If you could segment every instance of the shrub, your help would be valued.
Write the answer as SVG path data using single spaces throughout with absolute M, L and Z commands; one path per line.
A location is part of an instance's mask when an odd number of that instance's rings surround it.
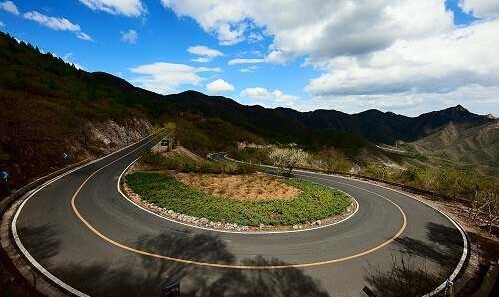
M 192 159 L 179 157 L 167 157 L 148 151 L 143 155 L 142 161 L 153 169 L 156 170 L 174 170 L 189 173 L 193 172 L 196 173 L 209 173 L 218 174 L 222 173 L 231 174 L 243 174 L 255 172 L 254 166 L 229 162 L 216 162 L 204 160 L 198 161 Z

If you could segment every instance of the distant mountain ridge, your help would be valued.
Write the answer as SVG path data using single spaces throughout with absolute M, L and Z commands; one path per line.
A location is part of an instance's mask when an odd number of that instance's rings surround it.
M 431 134 L 451 123 L 475 126 L 494 121 L 488 116 L 478 115 L 470 112 L 460 105 L 442 110 L 426 113 L 416 117 L 409 117 L 391 112 L 383 112 L 373 109 L 355 114 L 349 114 L 334 110 L 317 110 L 309 112 L 301 112 L 288 108 L 279 107 L 274 109 L 270 109 L 259 106 L 248 106 L 242 105 L 229 98 L 217 96 L 210 96 L 194 91 L 187 91 L 179 94 L 169 95 L 164 97 L 180 106 L 188 107 L 192 110 L 196 110 L 206 115 L 216 116 L 233 121 L 251 121 L 254 128 L 265 130 L 269 129 L 269 125 L 279 128 L 283 125 L 281 133 L 285 134 L 289 131 L 318 130 L 327 131 L 334 130 L 358 135 L 373 143 L 380 143 L 391 144 L 398 140 L 413 141 Z
M 483 125 L 473 126 L 451 123 L 434 133 L 410 143 L 402 144 L 401 147 L 407 150 L 449 162 L 465 167 L 472 167 L 480 171 L 485 172 L 499 168 L 499 119 L 496 119 Z

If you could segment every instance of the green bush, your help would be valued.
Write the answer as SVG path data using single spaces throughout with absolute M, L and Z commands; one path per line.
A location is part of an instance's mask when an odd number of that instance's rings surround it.
M 163 175 L 156 173 L 133 173 L 126 176 L 126 180 L 129 186 L 145 200 L 176 212 L 197 217 L 203 217 L 216 222 L 236 223 L 240 225 L 257 226 L 261 224 L 270 225 L 288 225 L 301 224 L 323 219 L 344 212 L 352 202 L 351 198 L 339 191 L 325 186 L 302 180 L 293 179 L 283 181 L 302 190 L 301 194 L 293 200 L 274 200 L 256 201 L 229 199 L 206 194 L 176 180 L 173 176 Z

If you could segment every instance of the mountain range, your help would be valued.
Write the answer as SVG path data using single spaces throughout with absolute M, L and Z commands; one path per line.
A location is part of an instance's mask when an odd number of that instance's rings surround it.
M 435 150 L 440 158 L 477 163 L 489 166 L 497 166 L 499 145 L 497 129 L 491 128 L 498 124 L 494 117 L 471 113 L 460 105 L 412 117 L 374 110 L 368 110 L 354 115 L 332 110 L 317 110 L 309 112 L 301 112 L 287 108 L 266 108 L 257 105 L 251 106 L 242 105 L 231 99 L 220 96 L 210 96 L 194 91 L 187 91 L 177 94 L 161 95 L 133 86 L 125 80 L 103 72 L 86 72 L 49 53 L 44 53 L 34 46 L 21 42 L 6 34 L 0 32 L 0 149 L 0 167 L 7 168 L 21 176 L 41 174 L 40 165 L 55 168 L 62 166 L 64 162 L 58 157 L 64 149 L 70 150 L 77 159 L 97 153 L 107 142 L 100 139 L 90 127 L 111 122 L 127 131 L 137 130 L 156 124 L 172 121 L 177 123 L 179 138 L 183 145 L 201 154 L 215 150 L 223 150 L 234 146 L 239 141 L 262 143 L 295 143 L 312 150 L 332 146 L 345 152 L 350 158 L 355 159 L 362 150 L 390 157 L 386 150 L 382 150 L 376 145 L 383 144 L 392 145 L 399 142 L 405 143 L 406 149 L 419 154 L 433 155 Z M 463 138 L 469 144 L 468 149 L 452 150 Z M 477 157 L 469 160 L 460 156 L 471 151 Z M 482 152 L 487 155 L 485 159 L 477 156 Z M 453 128 L 460 133 L 446 132 Z M 445 149 L 450 156 L 442 154 Z M 86 142 L 93 137 L 94 141 Z

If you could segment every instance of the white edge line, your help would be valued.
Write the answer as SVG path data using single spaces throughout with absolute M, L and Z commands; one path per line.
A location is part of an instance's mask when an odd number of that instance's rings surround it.
M 56 284 L 73 294 L 80 297 L 90 297 L 90 296 L 76 289 L 65 283 L 45 269 L 40 263 L 36 261 L 33 257 L 27 250 L 22 243 L 19 237 L 17 230 L 17 220 L 23 207 L 28 201 L 32 197 L 38 192 L 47 186 L 53 183 L 61 178 L 66 176 L 76 171 L 116 154 L 137 144 L 152 136 L 154 133 L 149 135 L 138 141 L 107 155 L 89 162 L 62 174 L 44 183 L 31 193 L 22 203 L 17 210 L 12 222 L 11 225 L 12 234 L 16 244 L 20 250 L 31 264 L 36 268 L 45 276 Z
M 296 171 L 304 173 L 314 174 L 326 176 L 332 176 L 344 179 L 352 180 L 361 182 L 376 186 L 393 191 L 408 197 L 417 201 L 429 207 L 442 215 L 450 221 L 459 231 L 462 237 L 463 243 L 463 252 L 459 261 L 455 269 L 448 279 L 447 279 L 431 292 L 422 296 L 425 297 L 430 297 L 435 295 L 439 293 L 445 289 L 449 282 L 453 282 L 462 269 L 467 258 L 469 252 L 468 243 L 468 239 L 465 232 L 461 225 L 442 211 L 433 206 L 426 202 L 421 200 L 414 196 L 396 189 L 394 189 L 381 185 L 369 183 L 369 182 L 341 176 L 337 175 L 329 175 L 321 173 L 317 173 L 303 170 L 296 170 Z
M 303 173 L 320 175 L 325 176 L 333 176 L 338 178 L 356 181 L 376 186 L 390 190 L 398 193 L 408 197 L 426 205 L 442 215 L 450 221 L 460 232 L 462 237 L 463 243 L 463 252 L 459 261 L 455 269 L 448 279 L 443 282 L 439 286 L 429 293 L 422 296 L 425 297 L 430 297 L 435 295 L 439 293 L 444 290 L 449 282 L 453 282 L 463 267 L 466 260 L 468 256 L 469 251 L 468 244 L 468 239 L 464 230 L 461 225 L 442 211 L 433 206 L 426 202 L 421 200 L 414 196 L 396 189 L 394 189 L 381 185 L 369 183 L 368 181 L 357 179 L 336 175 L 331 175 L 309 171 L 295 169 L 294 171 Z M 227 153 L 224 157 L 232 161 L 249 164 L 248 163 L 240 161 L 226 157 Z M 251 164 L 254 165 L 261 166 L 275 169 L 274 166 L 265 165 Z
M 16 243 L 21 251 L 30 262 L 43 274 L 57 284 L 72 293 L 80 297 L 91 297 L 79 291 L 68 285 L 50 273 L 33 258 L 25 248 L 19 238 L 16 226 L 17 219 L 23 207 L 31 197 L 35 195 L 37 192 L 61 178 L 78 170 L 122 151 L 144 140 L 153 135 L 153 133 L 144 138 L 117 151 L 71 170 L 45 183 L 26 198 L 18 209 L 14 217 L 12 224 L 12 232 Z M 458 223 L 443 212 L 428 203 L 408 194 L 398 190 L 375 184 L 376 186 L 390 190 L 406 196 L 426 205 L 441 214 L 454 224 L 454 225 L 461 233 L 463 241 L 463 253 L 459 262 L 454 271 L 448 279 L 431 292 L 422 297 L 430 297 L 441 292 L 447 285 L 448 281 L 453 281 L 459 273 L 463 266 L 468 254 L 468 244 L 467 237 L 462 227 Z M 131 203 L 139 208 L 156 216 L 176 223 L 192 227 L 213 231 L 231 233 L 257 234 L 298 232 L 314 230 L 314 229 L 265 232 L 235 232 L 205 228 L 191 225 L 171 220 L 148 210 L 136 204 L 125 196 L 120 187 L 120 181 L 125 171 L 139 159 L 137 158 L 123 171 L 118 179 L 117 188 L 120 193 Z M 331 175 L 301 170 L 294 171 L 312 174 L 327 176 L 332 176 L 344 179 L 352 180 L 374 185 L 366 181 L 335 175 Z M 314 228 L 319 229 L 340 223 L 354 215 L 359 210 L 359 203 L 352 197 L 357 205 L 355 212 L 348 217 L 336 223 L 318 227 Z M 259 165 L 270 168 L 276 167 L 265 165 Z M 244 163 L 240 161 L 228 158 L 229 160 Z
M 126 167 L 119 177 L 117 184 L 117 188 L 120 194 L 128 201 L 135 206 L 155 216 L 168 221 L 178 224 L 203 230 L 223 233 L 240 234 L 256 235 L 277 234 L 293 233 L 316 230 L 332 226 L 343 222 L 351 218 L 358 212 L 359 208 L 359 204 L 356 199 L 349 194 L 342 191 L 338 189 L 334 188 L 333 189 L 337 190 L 347 195 L 353 200 L 356 205 L 355 211 L 353 213 L 339 221 L 311 228 L 296 230 L 274 231 L 238 231 L 222 230 L 211 228 L 203 227 L 182 222 L 165 217 L 147 209 L 136 203 L 126 196 L 122 191 L 120 186 L 122 177 L 125 173 L 140 157 L 139 157 Z

